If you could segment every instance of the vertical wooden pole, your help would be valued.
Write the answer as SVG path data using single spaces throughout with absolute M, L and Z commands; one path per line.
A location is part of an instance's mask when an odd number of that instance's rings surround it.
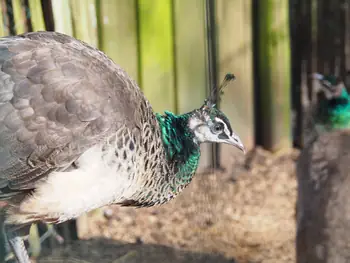
M 222 81 L 226 73 L 234 73 L 237 79 L 225 89 L 220 106 L 230 120 L 232 126 L 236 133 L 240 136 L 248 150 L 252 148 L 255 144 L 254 135 L 254 115 L 253 84 L 252 27 L 252 4 L 251 0 L 238 0 L 234 1 L 228 0 L 221 0 L 216 2 L 217 24 L 218 58 L 218 82 Z M 221 150 L 221 161 L 223 166 L 229 163 L 231 158 L 236 154 L 242 154 L 236 149 L 227 145 L 220 145 Z
M 208 82 L 208 86 L 207 91 L 208 93 L 218 85 L 218 74 L 217 65 L 218 61 L 217 56 L 217 45 L 216 22 L 216 6 L 214 0 L 206 0 L 205 3 L 206 27 L 206 38 L 207 64 L 208 74 L 207 78 Z M 211 166 L 214 168 L 220 168 L 220 158 L 219 145 L 214 143 L 210 145 L 210 150 Z M 218 107 L 220 107 L 220 100 L 217 100 Z
M 176 78 L 177 110 L 180 113 L 184 113 L 200 107 L 203 103 L 207 95 L 207 72 L 206 49 L 205 14 L 205 0 L 192 0 L 188 1 L 180 0 L 174 0 L 174 25 L 175 37 L 174 41 Z M 209 144 L 205 144 L 201 146 L 201 158 L 199 167 L 197 171 L 202 172 L 212 165 L 211 155 L 211 149 Z
M 263 1 L 257 1 L 257 13 L 258 25 L 256 33 L 258 36 L 258 49 L 256 50 L 258 54 L 258 76 L 259 90 L 258 105 L 259 109 L 257 118 L 260 120 L 259 125 L 256 130 L 257 135 L 259 135 L 260 144 L 267 149 L 273 151 L 291 147 L 291 115 L 290 66 L 289 10 L 288 1 L 278 0 L 267 0 Z
M 46 30 L 49 31 L 54 31 L 55 29 L 54 18 L 53 11 L 52 0 L 46 0 L 41 2 L 43 13 L 44 21 Z
M 0 36 L 5 36 L 9 34 L 8 28 L 6 22 L 5 24 L 6 18 L 6 4 L 4 0 L 0 0 L 0 32 Z
M 31 16 L 30 16 L 32 28 L 33 31 L 42 31 L 46 29 L 44 20 L 42 8 L 40 0 L 28 0 L 30 11 Z
M 344 66 L 345 71 L 350 71 L 350 2 L 349 0 L 345 2 L 344 7 L 344 30 L 343 35 L 344 33 L 344 55 L 345 59 Z
M 16 34 L 21 34 L 27 31 L 27 20 L 26 16 L 25 7 L 22 0 L 12 0 L 12 4 L 14 17 L 15 25 L 15 30 Z
M 161 113 L 165 110 L 176 111 L 176 101 L 174 67 L 173 33 L 172 20 L 172 11 L 171 13 L 172 4 L 172 0 L 138 0 L 138 18 L 140 53 L 140 79 L 141 87 L 152 105 L 155 111 Z
M 303 134 L 304 130 L 304 125 L 303 121 L 304 117 L 304 107 L 306 107 L 311 93 L 307 90 L 308 86 L 308 74 L 312 60 L 312 29 L 311 0 L 291 0 L 290 8 L 292 9 L 291 22 L 291 46 L 292 80 L 291 84 L 292 88 L 292 104 L 294 116 L 293 129 L 293 138 L 294 146 L 298 147 L 302 147 L 304 143 L 304 138 Z
M 96 48 L 98 45 L 97 21 L 96 0 L 84 0 L 84 4 L 78 0 L 70 0 L 70 4 L 73 24 L 73 35 L 77 38 L 88 43 Z
M 132 78 L 136 80 L 138 76 L 138 59 L 137 36 L 136 4 L 136 0 L 104 0 L 99 2 L 99 47 L 128 73 Z
M 69 35 L 73 36 L 72 20 L 71 15 L 71 11 L 69 1 L 71 0 L 51 0 L 52 2 L 53 13 L 54 19 L 55 31 Z

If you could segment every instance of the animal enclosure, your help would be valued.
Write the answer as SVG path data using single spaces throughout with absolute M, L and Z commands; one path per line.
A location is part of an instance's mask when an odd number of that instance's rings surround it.
M 166 109 L 180 114 L 200 106 L 214 85 L 218 85 L 228 71 L 236 75 L 237 80 L 225 89 L 220 105 L 250 151 L 259 145 L 274 152 L 283 149 L 303 146 L 303 119 L 304 101 L 310 99 L 312 83 L 308 77 L 311 72 L 334 73 L 344 76 L 350 68 L 350 0 L 162 0 L 0 0 L 1 13 L 0 36 L 12 35 L 41 30 L 56 31 L 71 35 L 90 44 L 103 51 L 126 70 L 137 83 L 150 101 L 155 111 L 161 113 Z M 208 167 L 225 166 L 233 155 L 232 150 L 225 146 L 213 149 L 207 144 L 203 149 L 200 172 L 206 171 Z M 77 238 L 74 227 L 70 230 L 64 226 L 59 226 L 65 237 Z
M 1 0 L 0 36 L 19 34 L 30 31 L 53 30 L 71 35 L 104 51 L 136 80 L 157 112 L 162 112 L 166 109 L 178 113 L 187 111 L 201 104 L 213 86 L 218 84 L 227 72 L 233 72 L 237 77 L 235 83 L 226 89 L 220 105 L 229 116 L 248 149 L 252 149 L 256 144 L 261 145 L 270 150 L 276 150 L 294 145 L 302 146 L 301 131 L 301 98 L 303 86 L 312 86 L 306 74 L 314 71 L 333 72 L 343 76 L 349 67 L 349 43 L 350 39 L 349 4 L 348 0 L 338 0 L 330 2 L 323 0 L 292 0 L 288 1 L 270 0 L 263 1 L 223 0 L 216 1 L 204 0 L 67 0 Z M 209 164 L 213 161 L 209 151 L 205 163 Z

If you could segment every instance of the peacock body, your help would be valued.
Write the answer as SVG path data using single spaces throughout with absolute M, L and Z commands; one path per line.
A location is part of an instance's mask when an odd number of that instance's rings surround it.
M 244 147 L 238 136 L 233 132 L 229 120 L 215 105 L 214 97 L 209 97 L 201 107 L 179 116 L 167 111 L 164 115 L 154 113 L 150 104 L 136 84 L 125 72 L 102 52 L 82 42 L 64 34 L 52 32 L 37 32 L 14 36 L 0 38 L 0 200 L 6 202 L 5 228 L 11 246 L 19 262 L 30 262 L 20 236 L 27 235 L 30 224 L 37 221 L 52 223 L 59 223 L 76 217 L 87 211 L 109 204 L 144 207 L 166 203 L 180 193 L 191 181 L 196 171 L 200 157 L 200 144 L 205 142 L 228 143 L 244 151 Z M 234 77 L 228 74 L 227 81 Z
M 349 262 L 350 254 L 348 247 L 350 240 L 348 229 L 350 229 L 350 201 L 347 197 L 350 189 L 350 106 L 350 97 L 343 82 L 333 76 L 323 76 L 318 74 L 314 75 L 320 83 L 318 95 L 318 99 L 311 109 L 312 114 L 311 118 L 314 122 L 314 127 L 316 136 L 312 136 L 302 151 L 297 164 L 298 193 L 297 206 L 297 263 L 318 262 Z

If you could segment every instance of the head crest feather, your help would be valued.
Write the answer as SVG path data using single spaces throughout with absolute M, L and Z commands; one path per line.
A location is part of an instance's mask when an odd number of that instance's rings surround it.
M 235 75 L 231 73 L 227 73 L 225 76 L 224 80 L 222 82 L 219 86 L 220 87 L 214 87 L 214 88 L 211 92 L 211 93 L 205 101 L 202 107 L 212 108 L 215 107 L 215 106 L 220 99 L 220 97 L 223 93 L 223 89 L 232 81 L 236 79 Z

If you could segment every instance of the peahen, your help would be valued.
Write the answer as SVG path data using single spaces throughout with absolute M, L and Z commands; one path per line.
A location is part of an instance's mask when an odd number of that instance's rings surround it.
M 339 77 L 331 76 L 324 76 L 320 74 L 312 74 L 318 83 L 316 91 L 317 98 L 314 102 L 308 116 L 309 126 L 313 126 L 313 133 L 309 130 L 305 137 L 309 137 L 302 151 L 297 164 L 298 193 L 297 204 L 297 235 L 296 239 L 297 263 L 309 263 L 313 262 L 324 263 L 341 263 L 350 262 L 350 201 L 349 197 L 350 189 L 350 96 L 343 81 Z
M 244 152 L 244 147 L 239 137 L 233 130 L 227 117 L 215 105 L 215 94 L 234 77 L 231 73 L 227 75 L 223 84 L 212 93 L 200 108 L 178 116 L 168 111 L 163 115 L 154 113 L 151 106 L 135 82 L 117 65 L 102 52 L 84 43 L 69 36 L 54 32 L 35 32 L 21 35 L 0 38 L 0 201 L 6 201 L 5 232 L 13 252 L 20 263 L 30 262 L 22 237 L 28 234 L 29 226 L 34 222 L 60 223 L 77 217 L 83 213 L 110 204 L 119 204 L 124 206 L 147 207 L 167 202 L 179 194 L 192 180 L 200 159 L 200 144 L 206 142 L 225 143 L 235 146 Z

